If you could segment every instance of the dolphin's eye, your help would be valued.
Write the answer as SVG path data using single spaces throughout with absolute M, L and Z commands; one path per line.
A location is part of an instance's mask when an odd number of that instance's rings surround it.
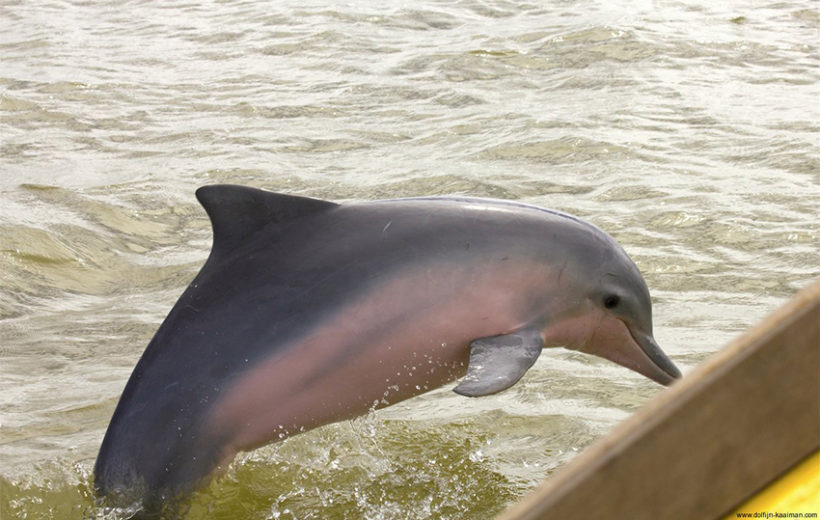
M 620 302 L 620 296 L 614 295 L 608 295 L 604 297 L 603 303 L 606 309 L 611 309 L 617 307 Z

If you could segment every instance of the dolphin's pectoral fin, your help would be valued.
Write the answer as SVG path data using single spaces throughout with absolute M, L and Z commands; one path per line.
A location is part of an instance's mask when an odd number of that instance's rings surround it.
M 515 384 L 534 363 L 542 351 L 543 341 L 539 331 L 533 328 L 528 328 L 511 334 L 477 339 L 470 344 L 470 356 L 467 374 L 454 389 L 456 393 L 467 396 L 476 397 L 493 394 L 506 389 Z

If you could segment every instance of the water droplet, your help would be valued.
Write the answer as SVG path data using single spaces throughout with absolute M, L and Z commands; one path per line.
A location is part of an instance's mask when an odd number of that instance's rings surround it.
M 472 462 L 480 462 L 484 460 L 484 455 L 482 451 L 481 450 L 477 450 L 474 452 L 470 453 L 469 458 Z

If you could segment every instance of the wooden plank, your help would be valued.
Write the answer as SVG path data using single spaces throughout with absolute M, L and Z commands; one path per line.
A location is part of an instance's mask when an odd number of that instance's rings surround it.
M 498 520 L 531 520 L 544 518 L 715 519 L 727 514 L 754 493 L 820 447 L 820 279 L 760 323 L 673 385 L 542 484 L 538 489 L 500 516 Z

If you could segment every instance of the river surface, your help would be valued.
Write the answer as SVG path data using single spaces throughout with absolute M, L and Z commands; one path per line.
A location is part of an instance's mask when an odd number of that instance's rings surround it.
M 155 329 L 208 256 L 211 226 L 192 194 L 201 184 L 234 183 L 338 201 L 453 194 L 519 200 L 579 215 L 613 234 L 639 265 L 653 294 L 656 339 L 686 373 L 820 275 L 820 90 L 818 84 L 820 13 L 816 2 L 551 1 L 351 2 L 5 0 L 0 5 L 0 515 L 4 519 L 126 518 L 127 512 L 99 507 L 92 494 L 91 471 L 103 434 L 124 384 Z M 604 361 L 558 349 L 545 352 L 521 382 L 505 393 L 480 399 L 461 398 L 446 387 L 362 418 L 322 428 L 240 457 L 220 479 L 190 499 L 188 519 L 485 519 L 502 510 L 663 390 L 643 377 Z

